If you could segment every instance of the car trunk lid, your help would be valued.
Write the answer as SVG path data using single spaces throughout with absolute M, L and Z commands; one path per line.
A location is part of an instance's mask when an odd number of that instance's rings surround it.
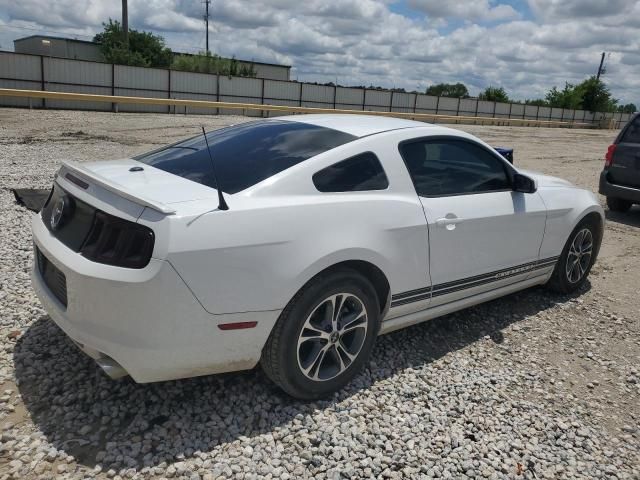
M 212 188 L 139 162 L 132 159 L 125 159 L 112 161 L 84 163 L 64 162 L 60 175 L 75 185 L 85 189 L 92 183 L 141 206 L 151 208 L 161 213 L 169 215 L 177 213 L 179 204 L 196 200 L 211 199 L 217 199 L 217 191 Z

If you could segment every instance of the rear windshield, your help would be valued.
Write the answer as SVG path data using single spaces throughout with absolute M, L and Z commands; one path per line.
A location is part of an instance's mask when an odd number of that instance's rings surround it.
M 621 141 L 628 143 L 640 143 L 640 115 L 638 115 L 627 128 Z
M 223 191 L 230 194 L 237 193 L 305 160 L 355 139 L 355 136 L 331 129 L 303 123 L 280 120 L 265 120 L 245 123 L 207 133 L 207 138 L 215 164 L 216 172 Z M 141 162 L 193 181 L 212 187 L 217 188 L 212 171 L 211 161 L 208 155 L 204 138 L 201 135 L 134 158 Z

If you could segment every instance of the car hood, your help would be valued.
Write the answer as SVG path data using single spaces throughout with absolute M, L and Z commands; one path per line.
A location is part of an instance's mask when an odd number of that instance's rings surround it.
M 519 172 L 536 180 L 538 187 L 576 187 L 572 183 L 564 179 L 557 177 L 547 175 L 537 172 L 522 169 L 518 169 Z

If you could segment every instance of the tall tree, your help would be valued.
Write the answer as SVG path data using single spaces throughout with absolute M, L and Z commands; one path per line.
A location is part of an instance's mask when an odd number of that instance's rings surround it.
M 591 112 L 596 112 L 615 111 L 617 105 L 617 100 L 612 97 L 609 89 L 602 81 L 594 76 L 593 76 L 576 86 L 576 87 L 582 99 L 582 108 Z
M 128 37 L 128 46 L 121 24 L 117 21 L 110 19 L 108 23 L 103 23 L 104 31 L 94 36 L 94 42 L 99 43 L 102 54 L 107 62 L 127 65 L 151 67 L 167 67 L 171 65 L 173 55 L 171 50 L 165 46 L 163 37 L 147 32 L 130 29 Z
M 469 92 L 466 86 L 462 83 L 459 82 L 454 84 L 442 83 L 431 86 L 427 88 L 426 93 L 427 95 L 448 97 L 459 98 L 465 98 L 469 97 Z

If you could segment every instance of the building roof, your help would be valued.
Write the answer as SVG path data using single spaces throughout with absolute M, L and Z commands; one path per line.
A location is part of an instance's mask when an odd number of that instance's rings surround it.
M 43 35 L 32 35 L 24 37 L 13 40 L 15 41 L 13 43 L 35 38 L 44 39 L 57 40 L 87 44 L 98 46 L 99 44 L 95 42 L 87 40 L 81 40 L 73 38 L 55 36 Z M 248 63 L 259 65 L 272 66 L 290 69 L 292 68 L 291 65 L 279 64 L 266 62 L 252 61 L 254 60 L 235 59 L 239 62 Z M 192 56 L 197 55 L 192 53 L 174 51 L 173 53 L 177 55 L 183 55 Z
M 63 37 L 44 35 L 32 35 L 20 38 L 14 40 L 14 43 L 17 42 L 35 38 L 46 39 L 56 40 L 69 41 L 87 44 L 98 45 L 97 43 L 92 41 L 86 40 L 81 40 L 73 38 Z

